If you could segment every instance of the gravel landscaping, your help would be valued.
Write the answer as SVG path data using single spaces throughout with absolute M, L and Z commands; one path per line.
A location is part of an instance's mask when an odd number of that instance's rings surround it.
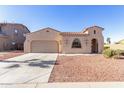
M 25 53 L 22 51 L 17 50 L 13 51 L 9 51 L 5 52 L 0 52 L 0 61 L 2 61 L 9 58 L 16 57 L 16 56 L 23 55 Z
M 49 79 L 49 82 L 88 82 L 92 81 L 90 82 L 110 81 L 124 81 L 124 59 L 108 59 L 104 57 L 100 54 L 96 55 L 91 55 L 85 56 L 87 55 L 70 56 L 59 56 L 57 59 L 56 65 L 54 66 L 53 70 Z

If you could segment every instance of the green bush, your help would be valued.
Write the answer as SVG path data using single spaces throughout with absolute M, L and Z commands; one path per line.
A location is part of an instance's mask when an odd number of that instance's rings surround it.
M 112 58 L 110 57 L 119 58 L 124 52 L 123 50 L 116 49 L 118 50 L 107 49 L 103 51 L 103 55 L 107 58 Z
M 119 56 L 123 56 L 124 52 L 123 50 L 118 49 L 114 51 L 116 52 L 115 53 L 114 58 L 118 58 L 117 59 L 121 57 Z
M 104 50 L 109 49 L 111 47 L 109 46 L 104 46 Z
M 103 51 L 103 55 L 108 58 L 110 58 L 114 56 L 115 55 L 115 51 L 111 49 L 106 49 Z
M 123 51 L 119 49 L 118 49 L 116 50 L 115 51 L 116 56 L 117 55 L 121 55 L 122 52 L 123 54 Z

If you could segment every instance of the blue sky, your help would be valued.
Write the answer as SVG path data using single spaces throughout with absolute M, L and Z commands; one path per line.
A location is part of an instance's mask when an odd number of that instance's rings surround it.
M 102 27 L 106 29 L 103 32 L 105 38 L 105 42 L 107 37 L 110 37 L 113 42 L 116 41 L 123 39 L 124 39 L 124 6 L 88 6 L 84 5 L 80 6 L 43 6 L 44 5 L 38 6 L 33 6 L 29 5 L 31 6 L 0 6 L 0 22 L 4 22 L 5 21 L 10 22 L 21 23 L 27 26 L 31 32 L 36 31 L 43 28 L 47 27 L 51 27 L 63 32 L 67 31 L 69 32 L 80 31 L 85 28 L 90 26 L 97 25 Z

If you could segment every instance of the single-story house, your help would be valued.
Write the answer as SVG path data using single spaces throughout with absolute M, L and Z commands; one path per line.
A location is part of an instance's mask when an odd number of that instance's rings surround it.
M 91 26 L 93 27 L 89 27 L 80 32 L 61 32 L 59 31 L 48 27 L 31 33 L 29 33 L 26 35 L 26 39 L 24 43 L 24 52 L 29 53 L 29 52 L 36 53 L 101 53 L 103 50 L 104 42 L 104 38 L 102 32 L 104 29 L 104 28 L 97 26 Z

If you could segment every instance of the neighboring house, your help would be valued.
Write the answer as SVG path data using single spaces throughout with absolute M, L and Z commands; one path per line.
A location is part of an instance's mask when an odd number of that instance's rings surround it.
M 98 26 L 91 26 L 93 27 L 89 27 L 83 31 L 79 32 L 61 32 L 51 28 L 48 28 L 42 29 L 38 31 L 30 33 L 26 35 L 26 40 L 24 44 L 24 51 L 28 53 L 30 52 L 46 53 L 101 53 L 103 50 L 104 42 L 104 38 L 102 34 L 103 28 Z
M 14 49 L 17 50 L 15 49 L 22 50 L 23 48 L 23 46 L 25 39 L 26 34 L 30 32 L 27 27 L 21 24 L 13 23 L 0 23 L 0 51 L 9 50 L 13 49 L 14 51 Z

